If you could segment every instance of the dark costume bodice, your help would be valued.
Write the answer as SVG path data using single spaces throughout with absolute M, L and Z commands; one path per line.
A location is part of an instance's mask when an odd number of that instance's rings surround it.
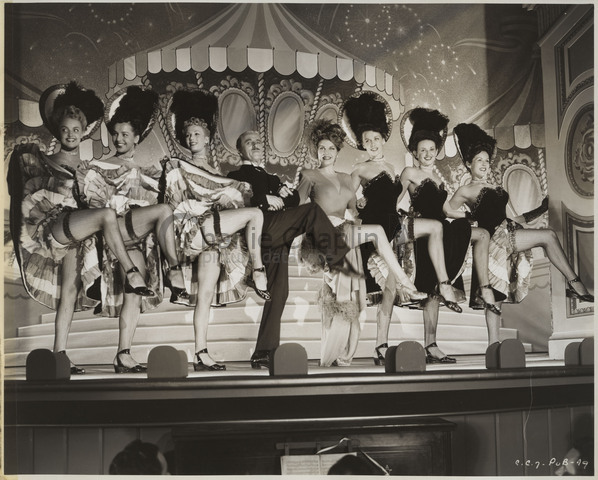
M 377 224 L 383 227 L 387 236 L 389 241 L 397 234 L 400 229 L 400 217 L 396 210 L 396 206 L 397 200 L 403 189 L 402 185 L 398 177 L 394 179 L 385 171 L 380 173 L 366 183 L 363 187 L 363 194 L 367 203 L 363 208 L 358 209 L 360 217 L 364 224 Z
M 506 218 L 506 206 L 509 200 L 509 194 L 501 187 L 494 188 L 488 187 L 483 187 L 471 209 L 472 219 L 478 222 L 478 226 L 488 230 L 492 236 L 497 228 Z
M 441 221 L 447 218 L 443 211 L 443 206 L 447 198 L 448 194 L 443 185 L 438 186 L 432 179 L 426 178 L 421 184 L 417 186 L 411 196 L 411 204 L 414 211 L 420 214 L 422 218 L 435 219 Z

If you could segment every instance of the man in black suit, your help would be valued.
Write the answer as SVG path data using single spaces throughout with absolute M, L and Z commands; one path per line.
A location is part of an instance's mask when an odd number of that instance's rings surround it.
M 260 208 L 264 213 L 264 222 L 261 239 L 262 255 L 268 279 L 268 289 L 273 300 L 265 303 L 263 311 L 255 350 L 251 358 L 252 368 L 268 367 L 270 354 L 280 343 L 281 318 L 289 292 L 288 279 L 288 260 L 289 250 L 295 237 L 305 233 L 311 237 L 316 248 L 324 255 L 331 270 L 336 270 L 353 275 L 358 275 L 357 270 L 344 258 L 349 249 L 342 236 L 330 222 L 327 216 L 317 204 L 310 203 L 299 206 L 299 192 L 289 189 L 277 176 L 267 173 L 260 165 L 264 156 L 264 146 L 259 134 L 252 130 L 240 135 L 236 145 L 242 159 L 242 164 L 239 169 L 228 174 L 230 178 L 248 183 L 252 186 L 253 194 L 249 206 Z

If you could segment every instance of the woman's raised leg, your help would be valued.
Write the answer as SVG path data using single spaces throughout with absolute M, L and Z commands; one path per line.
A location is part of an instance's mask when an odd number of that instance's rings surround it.
M 267 292 L 267 279 L 262 261 L 260 239 L 263 227 L 263 212 L 257 208 L 243 208 L 232 210 L 224 210 L 219 212 L 220 220 L 220 230 L 223 236 L 229 236 L 244 229 L 249 253 L 251 257 L 254 269 L 253 274 L 253 278 L 256 288 L 263 292 Z M 212 242 L 216 241 L 216 234 L 213 217 L 205 221 L 202 227 L 203 234 L 208 241 Z
M 388 241 L 383 228 L 379 225 L 366 225 L 355 225 L 351 228 L 347 243 L 351 249 L 363 243 L 369 242 L 373 243 L 377 251 L 384 260 L 397 281 L 406 289 L 409 291 L 410 295 L 413 300 L 420 300 L 426 297 L 424 294 L 420 294 L 413 283 L 406 274 L 398 262 L 396 257 Z
M 430 258 L 437 276 L 439 293 L 446 301 L 444 302 L 447 307 L 459 313 L 463 310 L 456 304 L 456 296 L 447 273 L 444 253 L 443 234 L 442 223 L 436 220 L 419 218 L 413 220 L 414 235 L 415 239 L 426 237 L 428 238 L 428 250 Z
M 174 226 L 174 219 L 171 207 L 165 203 L 131 209 L 127 215 L 130 215 L 130 224 L 127 228 L 127 216 L 118 219 L 120 231 L 126 244 L 139 238 L 143 238 L 151 232 L 155 232 L 160 247 L 166 258 L 170 267 L 168 274 L 168 279 L 175 288 L 184 290 L 185 285 L 182 270 L 174 269 L 179 263 L 175 239 Z
M 135 266 L 126 248 L 118 226 L 116 213 L 110 207 L 66 212 L 57 217 L 51 228 L 53 237 L 60 243 L 67 245 L 84 239 L 98 232 L 102 233 L 107 244 L 125 271 L 128 272 Z M 136 272 L 132 272 L 126 276 L 133 288 L 146 287 L 142 276 Z M 154 294 L 148 290 L 146 294 Z
M 197 301 L 193 315 L 193 321 L 195 337 L 195 353 L 194 366 L 195 370 L 224 370 L 225 366 L 217 363 L 210 357 L 207 348 L 207 335 L 211 306 L 220 273 L 220 268 L 219 253 L 214 250 L 206 250 L 199 255 L 197 261 L 198 294 Z

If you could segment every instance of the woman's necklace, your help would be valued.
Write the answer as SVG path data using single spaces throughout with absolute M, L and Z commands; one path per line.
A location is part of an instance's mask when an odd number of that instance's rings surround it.
M 129 161 L 133 160 L 134 155 L 134 151 L 130 151 L 130 152 L 123 153 L 122 155 L 117 155 L 117 159 L 118 158 L 122 160 Z
M 79 154 L 79 150 L 76 148 L 72 150 L 61 149 L 58 153 L 61 153 L 65 155 L 72 156 L 78 156 Z

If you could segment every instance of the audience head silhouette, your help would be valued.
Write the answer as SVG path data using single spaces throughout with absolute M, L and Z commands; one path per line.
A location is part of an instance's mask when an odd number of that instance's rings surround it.
M 163 475 L 168 474 L 168 468 L 165 458 L 156 445 L 138 440 L 134 440 L 115 456 L 110 465 L 109 470 L 109 475 Z

